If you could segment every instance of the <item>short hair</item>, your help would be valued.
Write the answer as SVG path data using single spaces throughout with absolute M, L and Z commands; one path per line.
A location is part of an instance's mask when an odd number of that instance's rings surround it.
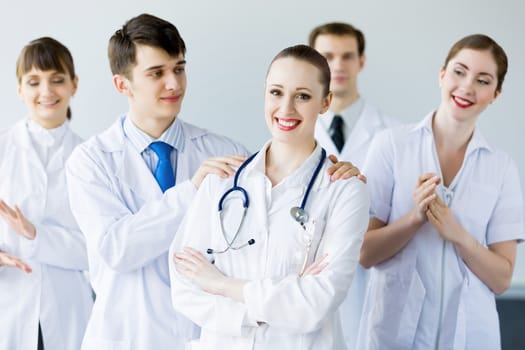
M 454 44 L 450 50 L 444 62 L 443 68 L 446 68 L 449 61 L 455 57 L 462 49 L 471 49 L 479 51 L 489 51 L 496 63 L 497 67 L 497 84 L 496 91 L 500 91 L 506 74 L 508 69 L 508 59 L 506 54 L 502 47 L 491 38 L 489 36 L 481 34 L 472 34 L 474 35 L 469 35 L 461 39 Z
M 176 27 L 171 23 L 155 16 L 148 14 L 142 14 L 129 20 L 118 30 L 110 37 L 108 48 L 108 56 L 111 70 L 113 74 L 121 74 L 130 78 L 131 67 L 136 64 L 136 45 L 144 45 L 163 49 L 171 56 L 176 56 L 180 54 L 185 55 L 186 51 L 186 46 Z
M 30 41 L 22 50 L 18 57 L 16 64 L 16 74 L 18 82 L 20 85 L 22 77 L 34 68 L 44 71 L 48 71 L 53 70 L 70 76 L 71 80 L 74 80 L 76 76 L 74 65 L 73 58 L 68 48 L 58 41 L 50 37 L 42 37 Z M 68 106 L 67 114 L 67 118 L 71 120 L 71 111 Z
M 297 45 L 288 47 L 282 50 L 274 57 L 269 66 L 268 73 L 274 62 L 280 59 L 289 57 L 309 63 L 319 70 L 319 81 L 323 87 L 323 96 L 327 96 L 330 90 L 329 89 L 331 77 L 330 69 L 326 58 L 313 48 L 305 45 Z
M 319 35 L 330 35 L 343 36 L 347 35 L 355 38 L 357 42 L 359 56 L 363 56 L 365 49 L 365 38 L 361 30 L 358 29 L 350 24 L 341 22 L 331 22 L 315 27 L 311 32 L 309 36 L 309 46 L 315 47 L 315 41 Z

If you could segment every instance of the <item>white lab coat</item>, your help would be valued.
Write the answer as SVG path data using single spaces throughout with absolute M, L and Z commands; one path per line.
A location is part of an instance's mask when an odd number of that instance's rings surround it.
M 349 161 L 362 170 L 371 143 L 375 134 L 384 129 L 392 127 L 399 124 L 397 120 L 383 113 L 377 108 L 364 100 L 363 108 L 361 113 L 345 143 L 340 153 L 337 150 L 327 130 L 320 120 L 322 118 L 332 117 L 334 113 L 330 110 L 320 116 L 315 129 L 315 136 L 319 143 L 327 150 L 328 154 L 333 154 L 337 155 L 340 161 Z M 341 305 L 340 309 L 341 321 L 346 342 L 348 349 L 352 350 L 355 348 L 367 282 L 369 278 L 369 273 L 362 266 L 358 264 L 354 278 L 347 297 Z M 367 172 L 363 173 L 368 176 Z
M 318 142 L 324 147 L 328 154 L 333 154 L 338 156 L 339 160 L 344 161 L 349 161 L 359 168 L 363 166 L 372 140 L 376 133 L 387 128 L 395 126 L 399 124 L 397 120 L 383 113 L 377 108 L 364 100 L 363 109 L 350 134 L 347 138 L 341 152 L 338 152 L 327 130 L 321 122 L 322 118 L 333 116 L 333 112 L 329 110 L 324 114 L 320 116 L 315 128 L 315 136 Z
M 486 350 L 500 349 L 499 325 L 493 292 L 473 273 L 456 252 L 454 245 L 442 239 L 430 223 L 425 223 L 402 250 L 392 257 L 371 269 L 371 273 L 358 340 L 358 349 L 366 350 L 387 349 L 425 349 Z M 459 223 L 484 246 L 503 241 L 524 239 L 523 222 L 523 207 L 520 185 L 516 165 L 509 156 L 489 145 L 477 128 L 468 145 L 462 167 L 448 188 L 438 187 L 437 192 L 450 207 Z M 418 124 L 400 127 L 378 134 L 371 147 L 365 166 L 372 199 L 371 215 L 388 224 L 394 222 L 413 208 L 412 194 L 419 176 L 428 172 L 441 173 L 432 131 L 432 113 Z
M 172 301 L 175 308 L 202 327 L 200 342 L 192 344 L 192 349 L 295 349 L 345 349 L 337 308 L 345 297 L 356 267 L 363 236 L 368 224 L 369 197 L 365 185 L 356 178 L 330 183 L 326 170 L 330 162 L 326 160 L 309 196 L 306 208 L 316 225 L 307 232 L 313 232 L 312 254 L 323 234 L 317 257 L 327 253 L 329 264 L 318 276 L 298 277 L 305 254 L 304 229 L 290 217 L 290 208 L 300 205 L 307 185 L 319 160 L 321 150 L 319 146 L 309 159 L 293 174 L 273 188 L 265 173 L 265 147 L 241 173 L 239 184 L 247 190 L 250 202 L 246 218 L 234 247 L 253 239 L 255 243 L 239 250 L 231 250 L 215 257 L 215 265 L 228 276 L 250 280 L 244 289 L 245 304 L 230 299 L 205 293 L 176 272 L 171 257 L 185 246 L 190 246 L 206 254 L 207 248 L 223 249 L 226 243 L 221 233 L 217 204 L 223 193 L 232 186 L 233 179 L 225 180 L 209 175 L 199 190 L 170 248 L 170 275 L 172 283 Z M 224 224 L 231 240 L 242 210 L 224 206 Z
M 109 129 L 79 146 L 72 155 L 67 165 L 68 182 L 73 212 L 86 238 L 92 284 L 97 296 L 82 346 L 83 349 L 180 349 L 187 338 L 193 337 L 194 325 L 174 311 L 170 303 L 167 251 L 180 221 L 196 191 L 190 179 L 203 161 L 212 156 L 247 153 L 243 147 L 225 138 L 183 122 L 184 147 L 178 151 L 177 172 L 177 185 L 163 194 L 152 173 L 140 155 L 124 134 L 122 124 L 125 117 L 121 117 Z
M 12 267 L 0 267 L 0 350 L 37 350 L 38 326 L 40 321 L 45 349 L 78 349 L 84 332 L 92 305 L 91 290 L 82 270 L 87 270 L 87 257 L 84 239 L 71 213 L 68 201 L 64 165 L 71 151 L 82 140 L 68 128 L 64 136 L 63 143 L 56 154 L 51 156 L 46 170 L 34 149 L 27 127 L 27 120 L 22 120 L 9 129 L 0 132 L 0 197 L 10 205 L 18 205 L 28 220 L 36 226 L 37 234 L 35 240 L 28 240 L 13 232 L 4 221 L 0 219 L 0 249 L 20 258 L 31 266 L 33 272 L 28 274 Z

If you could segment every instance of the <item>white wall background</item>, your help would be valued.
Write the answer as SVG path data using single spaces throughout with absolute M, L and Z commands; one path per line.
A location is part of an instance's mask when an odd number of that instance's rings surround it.
M 419 120 L 439 103 L 438 71 L 451 45 L 465 35 L 479 32 L 490 35 L 503 46 L 509 56 L 510 66 L 501 97 L 481 117 L 481 128 L 491 142 L 511 154 L 518 163 L 523 185 L 525 187 L 525 153 L 523 99 L 525 76 L 525 46 L 523 39 L 525 32 L 525 3 L 513 0 L 443 0 L 439 1 L 403 0 L 371 0 L 367 1 L 341 0 L 308 1 L 302 0 L 272 0 L 258 1 L 234 0 L 212 1 L 144 0 L 82 1 L 48 0 L 3 2 L 0 13 L 0 26 L 3 42 L 0 52 L 0 100 L 3 111 L 0 120 L 0 128 L 7 127 L 25 115 L 25 107 L 16 95 L 15 63 L 22 46 L 36 37 L 51 36 L 61 41 L 72 51 L 80 80 L 79 90 L 72 103 L 74 129 L 86 138 L 108 127 L 119 114 L 126 111 L 126 100 L 113 90 L 106 52 L 108 39 L 126 20 L 143 12 L 148 12 L 173 22 L 179 29 L 187 44 L 188 90 L 180 117 L 184 119 L 240 141 L 252 150 L 256 150 L 268 137 L 262 114 L 262 93 L 264 77 L 268 63 L 280 49 L 293 44 L 306 42 L 310 28 L 328 21 L 348 21 L 362 29 L 367 39 L 367 64 L 360 78 L 361 93 L 391 115 L 408 122 Z M 520 248 L 513 284 L 525 286 L 525 244 Z

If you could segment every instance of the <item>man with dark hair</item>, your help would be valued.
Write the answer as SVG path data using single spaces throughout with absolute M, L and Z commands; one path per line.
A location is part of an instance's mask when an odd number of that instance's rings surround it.
M 328 152 L 336 154 L 342 160 L 350 161 L 358 167 L 362 167 L 366 157 L 373 136 L 382 129 L 396 125 L 396 121 L 382 113 L 360 96 L 358 89 L 357 78 L 365 64 L 365 38 L 361 31 L 348 23 L 334 22 L 321 25 L 313 29 L 309 36 L 309 45 L 321 53 L 328 61 L 331 73 L 331 81 L 330 88 L 333 94 L 333 98 L 329 110 L 318 119 L 315 134 L 316 138 Z M 366 284 L 368 279 L 366 271 L 358 264 L 355 276 L 347 297 L 339 309 L 344 334 L 348 349 L 354 349 L 359 325 Z
M 110 38 L 108 52 L 114 84 L 119 93 L 128 98 L 129 112 L 118 119 L 110 128 L 79 146 L 71 156 L 67 165 L 68 184 L 72 209 L 87 242 L 91 282 L 97 297 L 82 345 L 82 349 L 183 349 L 185 341 L 195 335 L 196 327 L 174 311 L 171 304 L 167 253 L 177 227 L 205 175 L 211 172 L 225 177 L 234 173 L 230 166 L 239 166 L 245 157 L 239 156 L 222 157 L 226 154 L 248 154 L 244 148 L 228 139 L 184 122 L 177 118 L 186 89 L 185 56 L 185 44 L 174 25 L 154 16 L 143 14 L 130 20 Z
M 233 175 L 248 153 L 242 146 L 228 139 L 182 121 L 178 116 L 186 89 L 185 56 L 185 43 L 174 25 L 155 16 L 143 14 L 129 20 L 109 40 L 108 53 L 115 89 L 128 99 L 129 111 L 105 131 L 77 147 L 67 163 L 67 178 L 72 210 L 86 239 L 92 285 L 97 296 L 81 349 L 183 349 L 187 340 L 195 336 L 198 330 L 191 322 L 175 312 L 171 304 L 168 265 L 168 249 L 180 222 L 204 177 L 211 173 L 224 177 Z M 330 171 L 335 179 L 357 174 L 359 170 L 338 162 Z M 242 156 L 222 156 L 226 154 L 234 154 Z

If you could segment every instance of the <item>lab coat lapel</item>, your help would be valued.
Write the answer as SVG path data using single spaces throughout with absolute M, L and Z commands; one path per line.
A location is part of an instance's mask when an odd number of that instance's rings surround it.
M 324 147 L 328 155 L 332 154 L 340 156 L 339 155 L 339 153 L 336 148 L 327 130 L 323 127 L 322 123 L 318 122 L 317 121 L 315 128 L 315 135 L 318 142 L 318 143 Z M 319 116 L 320 119 L 323 116 Z
M 117 166 L 117 176 L 123 185 L 128 187 L 133 192 L 146 201 L 156 198 L 162 195 L 162 191 L 153 175 L 140 155 L 133 147 L 130 142 L 126 139 L 123 146 L 122 153 L 122 157 L 119 164 Z
M 355 158 L 359 152 L 364 152 L 363 146 L 369 144 L 370 141 L 378 127 L 377 125 L 378 121 L 374 111 L 371 111 L 369 106 L 365 103 L 363 110 L 352 131 L 350 136 L 347 139 L 341 153 L 345 155 L 344 159 L 353 160 L 346 155 L 349 155 Z
M 129 140 L 125 137 L 122 125 L 123 119 L 126 117 L 121 117 L 105 132 L 99 136 L 101 144 L 105 152 L 114 153 L 116 178 L 118 178 L 124 189 L 129 190 L 145 201 L 154 198 L 158 198 L 162 193 L 153 175 L 139 153 L 133 147 Z
M 36 178 L 37 176 L 42 179 L 46 178 L 46 173 L 41 161 L 36 152 L 32 143 L 26 124 L 26 119 L 20 121 L 15 125 L 13 130 L 14 134 L 14 142 L 18 145 L 17 150 L 23 150 L 23 154 L 14 154 L 14 158 L 27 158 L 26 162 L 34 170 L 29 174 L 33 174 L 32 178 Z M 12 161 L 20 161 L 15 159 Z
M 47 165 L 49 173 L 57 171 L 63 170 L 65 164 L 69 156 L 74 148 L 80 140 L 69 128 L 67 125 L 67 130 L 65 131 L 64 138 L 62 144 L 58 149 L 56 154 L 51 156 L 48 166 Z

